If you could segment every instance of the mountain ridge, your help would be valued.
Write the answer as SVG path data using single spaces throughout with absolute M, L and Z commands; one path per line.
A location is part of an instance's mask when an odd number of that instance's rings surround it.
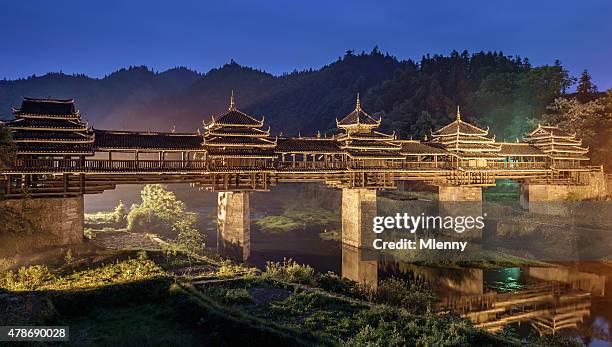
M 532 67 L 526 59 L 505 56 L 500 52 L 461 53 L 454 51 L 447 55 L 424 56 L 419 63 L 381 53 L 376 46 L 371 52 L 358 54 L 348 51 L 343 57 L 320 68 L 276 75 L 239 64 L 233 61 L 204 73 L 179 66 L 157 73 L 145 66 L 132 66 L 115 71 L 101 78 L 94 78 L 79 74 L 50 73 L 11 81 L 0 81 L 0 117 L 10 118 L 11 106 L 19 106 L 22 96 L 39 97 L 74 98 L 85 120 L 99 129 L 167 131 L 175 127 L 177 131 L 195 131 L 205 121 L 227 109 L 231 90 L 235 91 L 237 107 L 258 117 L 264 116 L 272 128 L 272 134 L 314 134 L 318 131 L 331 133 L 335 130 L 335 119 L 343 117 L 353 109 L 356 93 L 361 93 L 363 107 L 372 114 L 379 113 L 383 118 L 383 129 L 397 130 L 400 135 L 420 137 L 451 118 L 457 105 L 461 105 L 465 118 L 480 124 L 492 124 L 492 130 L 506 134 L 522 132 L 519 125 L 527 119 L 539 116 L 553 99 L 562 94 L 570 81 L 570 76 L 560 63 L 550 66 Z

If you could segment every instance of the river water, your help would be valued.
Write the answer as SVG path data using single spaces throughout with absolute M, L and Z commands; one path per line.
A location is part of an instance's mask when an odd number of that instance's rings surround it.
M 581 217 L 578 222 L 555 217 L 546 217 L 542 220 L 521 222 L 521 218 L 503 219 L 489 218 L 485 232 L 490 239 L 497 240 L 510 232 L 521 236 L 507 238 L 508 242 L 494 245 L 498 249 L 513 249 L 515 255 L 536 254 L 536 258 L 553 265 L 523 266 L 511 266 L 499 268 L 475 267 L 466 268 L 450 267 L 429 263 L 425 266 L 386 257 L 365 256 L 363 250 L 343 245 L 338 239 L 322 239 L 321 233 L 333 231 L 333 227 L 309 224 L 304 228 L 287 232 L 264 232 L 256 222 L 266 216 L 282 214 L 288 203 L 306 206 L 314 201 L 317 206 L 329 209 L 339 216 L 340 193 L 336 190 L 290 186 L 277 188 L 269 192 L 251 194 L 251 249 L 248 263 L 263 269 L 267 261 L 282 261 L 289 258 L 312 267 L 319 272 L 331 271 L 364 284 L 373 285 L 386 278 L 397 277 L 410 281 L 424 281 L 430 284 L 439 300 L 435 307 L 441 311 L 451 311 L 471 319 L 475 324 L 491 331 L 508 330 L 523 337 L 530 335 L 563 334 L 572 335 L 587 346 L 610 346 L 610 323 L 612 319 L 612 266 L 598 260 L 612 248 L 612 233 L 608 220 L 593 221 L 590 217 Z M 176 191 L 177 196 L 187 202 L 190 210 L 199 212 L 202 218 L 200 229 L 205 230 L 208 248 L 216 249 L 218 245 L 216 227 L 213 222 L 216 208 L 216 193 L 194 192 L 193 188 L 179 187 Z M 117 196 L 123 196 L 127 203 L 137 202 L 137 194 L 132 191 L 88 202 L 87 208 L 91 210 L 108 210 L 117 200 Z M 401 211 L 414 208 L 414 201 L 396 201 L 391 198 L 379 198 L 379 212 Z M 573 240 L 575 252 L 589 255 L 588 259 L 557 257 L 569 253 L 565 239 L 567 230 L 571 230 L 571 235 L 593 234 L 590 238 L 578 238 Z M 539 225 L 538 233 L 544 237 L 538 239 L 523 236 L 533 231 L 533 225 Z M 433 202 L 425 200 L 417 209 L 426 211 Z M 599 215 L 612 215 L 605 213 L 598 206 Z M 534 245 L 546 250 L 540 254 Z M 381 200 L 385 206 L 381 211 Z

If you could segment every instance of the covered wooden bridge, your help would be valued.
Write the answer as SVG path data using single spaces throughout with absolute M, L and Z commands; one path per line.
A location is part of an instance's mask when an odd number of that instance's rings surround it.
M 1 170 L 2 188 L 7 199 L 24 196 L 58 196 L 100 192 L 123 183 L 174 182 L 191 182 L 216 191 L 240 191 L 265 190 L 279 182 L 324 182 L 338 187 L 363 188 L 392 188 L 400 180 L 422 180 L 438 185 L 463 186 L 481 186 L 494 185 L 496 179 L 512 179 L 575 185 L 585 184 L 590 172 L 601 172 L 601 167 L 587 166 L 587 150 L 573 135 L 551 126 L 541 126 L 525 136 L 525 142 L 513 143 L 498 142 L 485 130 L 464 121 L 458 109 L 455 121 L 433 132 L 429 140 L 422 141 L 398 139 L 395 135 L 376 131 L 382 121 L 364 111 L 358 98 L 353 112 L 337 122 L 339 133 L 331 137 L 275 137 L 264 126 L 264 119 L 258 119 L 239 110 L 232 95 L 228 111 L 203 124 L 203 128 L 194 133 L 119 131 L 93 129 L 82 120 L 73 100 L 24 98 L 21 107 L 14 110 L 14 119 L 3 123 L 10 128 L 18 150 L 17 158 L 11 166 Z
M 342 189 L 342 243 L 359 247 L 366 244 L 372 229 L 372 219 L 376 214 L 376 190 L 395 188 L 398 181 L 422 181 L 438 187 L 441 214 L 481 215 L 482 209 L 482 187 L 494 185 L 497 179 L 512 179 L 522 182 L 521 204 L 535 212 L 548 213 L 551 201 L 568 199 L 597 199 L 607 194 L 602 168 L 588 165 L 587 150 L 575 136 L 552 126 L 539 126 L 525 137 L 522 143 L 497 142 L 489 132 L 462 120 L 459 108 L 453 122 L 431 133 L 430 139 L 422 141 L 398 139 L 396 134 L 378 131 L 381 121 L 363 110 L 358 96 L 354 111 L 337 122 L 338 133 L 331 137 L 292 137 L 272 136 L 264 121 L 238 110 L 232 94 L 228 111 L 207 121 L 196 133 L 119 131 L 93 129 L 83 122 L 73 100 L 24 98 L 21 107 L 14 110 L 14 119 L 3 123 L 11 129 L 18 155 L 10 166 L 0 169 L 0 204 L 36 221 L 37 227 L 52 234 L 83 236 L 83 195 L 102 192 L 121 184 L 166 183 L 190 183 L 210 191 L 218 192 L 218 225 L 223 247 L 232 250 L 245 260 L 250 253 L 249 191 L 266 191 L 276 184 L 288 182 L 319 182 Z

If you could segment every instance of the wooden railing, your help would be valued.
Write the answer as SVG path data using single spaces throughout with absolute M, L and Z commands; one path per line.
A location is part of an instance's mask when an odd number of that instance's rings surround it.
M 487 164 L 487 168 L 500 169 L 546 169 L 548 164 L 545 162 L 504 162 L 488 161 Z
M 450 168 L 450 163 L 445 162 L 441 161 L 433 162 L 435 161 L 388 161 L 384 162 L 382 166 L 373 166 L 373 165 L 355 160 L 348 162 L 348 167 L 355 169 L 399 169 L 397 170 L 406 169 L 416 169 L 431 169 L 435 168 L 440 169 Z
M 157 172 L 178 172 L 183 171 L 206 170 L 206 161 L 196 160 L 130 160 L 78 159 L 16 159 L 11 168 L 13 171 L 36 172 Z
M 380 165 L 373 165 L 369 163 L 357 160 L 341 161 L 293 161 L 259 160 L 248 166 L 235 167 L 203 160 L 118 160 L 96 159 L 61 159 L 57 158 L 49 159 L 28 159 L 18 158 L 7 172 L 41 173 L 84 172 L 175 172 L 248 170 L 276 170 L 280 171 L 313 170 L 338 170 L 355 169 L 390 170 L 459 169 L 482 169 L 517 170 L 561 168 L 600 169 L 600 167 L 581 166 L 577 163 L 556 163 L 552 166 L 545 162 L 520 162 L 488 161 L 485 166 L 470 166 L 463 163 L 454 163 L 442 161 L 416 161 L 394 160 L 382 161 Z
M 238 166 L 232 165 L 226 165 L 218 163 L 212 162 L 208 162 L 204 167 L 205 171 L 226 171 L 233 170 L 244 171 L 267 170 L 276 170 L 275 162 L 270 161 L 266 160 L 258 160 L 250 165 L 242 165 Z
M 334 162 L 330 161 L 275 161 L 275 169 L 283 171 L 285 170 L 289 171 L 296 170 L 325 170 L 342 169 L 346 169 L 348 163 L 344 161 L 338 161 Z

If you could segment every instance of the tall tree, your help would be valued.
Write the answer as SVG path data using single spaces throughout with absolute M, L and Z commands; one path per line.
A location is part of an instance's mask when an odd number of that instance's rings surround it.
M 601 97 L 585 102 L 581 102 L 574 98 L 558 98 L 547 108 L 548 112 L 543 117 L 543 121 L 549 124 L 556 125 L 571 133 L 576 133 L 577 137 L 583 140 L 585 145 L 589 147 L 591 160 L 593 164 L 603 164 L 607 173 L 612 167 L 612 158 L 609 154 L 612 149 L 612 91 L 609 91 Z
M 580 102 L 587 102 L 592 100 L 597 95 L 598 89 L 596 85 L 592 83 L 591 77 L 586 68 L 582 73 L 577 86 L 576 95 Z

